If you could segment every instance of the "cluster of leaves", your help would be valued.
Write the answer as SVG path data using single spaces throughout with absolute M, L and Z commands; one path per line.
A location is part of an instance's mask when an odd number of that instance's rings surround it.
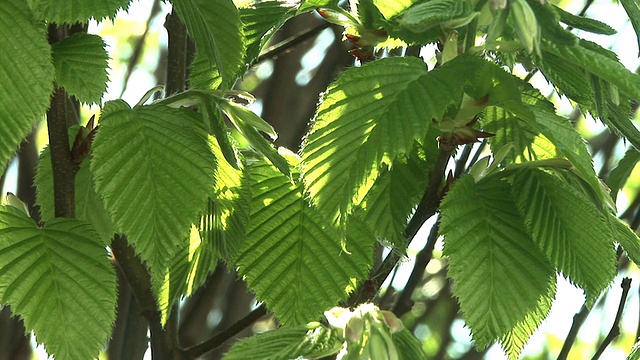
M 635 234 L 615 217 L 611 196 L 597 177 L 583 139 L 539 92 L 507 71 L 517 63 L 540 70 L 556 89 L 639 147 L 640 135 L 629 119 L 630 99 L 640 99 L 640 78 L 618 62 L 614 54 L 565 30 L 561 23 L 587 31 L 610 34 L 613 29 L 595 20 L 573 16 L 550 4 L 536 1 L 407 0 L 403 1 L 361 0 L 345 11 L 334 1 L 308 0 L 294 6 L 286 2 L 264 1 L 238 10 L 231 0 L 172 0 L 173 5 L 199 50 L 191 69 L 190 90 L 148 105 L 144 100 L 132 107 L 120 100 L 104 103 L 98 128 L 70 127 L 70 138 L 90 143 L 90 152 L 76 154 L 76 219 L 55 218 L 50 151 L 42 151 L 36 181 L 44 226 L 39 226 L 24 212 L 7 205 L 0 208 L 0 302 L 11 305 L 50 353 L 60 359 L 95 357 L 108 336 L 115 317 L 115 275 L 107 250 L 114 233 L 124 234 L 151 272 L 154 292 L 165 315 L 181 296 L 188 296 L 201 285 L 220 259 L 235 267 L 253 292 L 277 317 L 285 328 L 240 344 L 231 354 L 244 359 L 252 349 L 290 342 L 282 358 L 327 354 L 337 339 L 326 327 L 306 325 L 346 298 L 367 276 L 380 238 L 401 252 L 406 248 L 405 226 L 420 200 L 439 153 L 489 133 L 494 160 L 480 160 L 468 174 L 457 180 L 441 204 L 441 228 L 455 293 L 478 348 L 497 340 L 513 359 L 549 311 L 558 272 L 583 289 L 591 305 L 616 274 L 615 241 L 620 243 L 636 263 L 640 263 L 640 243 Z M 77 34 L 50 46 L 43 24 L 84 22 L 112 16 L 129 1 L 75 1 L 0 1 L 0 52 L 15 55 L 2 58 L 0 92 L 0 164 L 6 164 L 21 141 L 46 111 L 54 82 L 84 103 L 99 103 L 107 84 L 105 43 L 97 35 Z M 444 46 L 434 70 L 416 57 L 382 58 L 345 71 L 324 93 L 299 155 L 275 147 L 266 139 L 277 135 L 267 123 L 235 101 L 251 96 L 233 91 L 232 86 L 256 58 L 273 33 L 291 16 L 322 7 L 328 20 L 344 25 L 351 41 L 363 50 L 392 44 L 421 45 L 437 42 Z M 621 188 L 639 157 L 631 151 L 612 176 L 614 191 Z M 424 358 L 416 339 L 401 336 L 394 345 L 407 347 L 407 358 Z M 626 6 L 635 25 L 640 18 L 632 6 Z M 477 36 L 489 39 L 483 46 L 475 46 Z M 230 134 L 246 139 L 242 147 Z M 484 132 L 472 128 L 476 119 Z M 536 31 L 522 34 L 525 26 Z

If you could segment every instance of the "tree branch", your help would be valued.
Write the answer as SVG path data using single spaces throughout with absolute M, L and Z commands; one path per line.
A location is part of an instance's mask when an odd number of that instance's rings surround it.
M 556 360 L 566 360 L 572 346 L 576 339 L 579 330 L 589 314 L 590 310 L 586 305 L 583 305 L 579 312 L 574 315 L 572 325 L 566 338 L 564 342 L 561 350 Z
M 161 323 L 161 313 L 158 307 L 153 291 L 151 277 L 147 269 L 140 259 L 136 255 L 134 249 L 127 242 L 125 237 L 117 234 L 111 244 L 111 250 L 123 274 L 130 286 L 140 306 L 142 315 L 148 320 L 151 337 L 151 345 L 152 355 L 154 359 L 172 359 L 173 353 L 172 344 Z
M 396 316 L 400 317 L 412 308 L 413 304 L 411 300 L 413 293 L 422 280 L 427 265 L 431 261 L 435 244 L 438 237 L 438 225 L 434 224 L 431 230 L 424 248 L 417 254 L 412 272 L 405 286 L 398 299 L 393 311 Z
M 54 91 L 52 95 L 50 107 L 47 113 L 47 121 L 53 176 L 53 182 L 55 213 L 55 217 L 66 217 L 71 218 L 75 217 L 75 175 L 78 169 L 78 165 L 73 160 L 69 144 L 68 127 L 68 119 L 69 109 L 67 108 L 68 100 L 68 95 L 64 89 L 54 83 Z M 60 27 L 54 25 L 50 25 L 48 30 L 49 34 L 49 43 L 54 44 L 64 39 L 67 35 L 68 28 L 64 26 Z
M 187 50 L 188 36 L 186 28 L 179 18 L 174 9 L 167 17 L 164 25 L 168 34 L 168 47 L 167 82 L 165 92 L 167 96 L 184 91 L 186 82 L 187 54 Z
M 617 311 L 612 327 L 592 358 L 592 360 L 597 360 L 608 346 L 616 337 L 620 335 L 620 323 L 624 307 L 630 288 L 631 282 L 631 278 L 624 278 L 621 283 L 622 291 L 620 302 Z
M 235 323 L 225 330 L 217 334 L 211 338 L 184 350 L 184 351 L 190 359 L 195 359 L 204 354 L 215 349 L 238 333 L 243 330 L 266 314 L 266 306 L 262 304 L 246 316 Z

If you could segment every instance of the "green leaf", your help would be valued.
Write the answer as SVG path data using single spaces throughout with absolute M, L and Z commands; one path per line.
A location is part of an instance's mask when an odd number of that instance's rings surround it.
M 401 356 L 400 359 L 407 360 L 426 360 L 428 359 L 423 349 L 420 341 L 407 329 L 403 327 L 403 329 L 392 334 L 391 335 L 399 355 Z
M 396 161 L 391 169 L 385 167 L 380 171 L 380 175 L 363 201 L 360 205 L 365 211 L 365 220 L 376 233 L 377 238 L 386 240 L 402 251 L 407 247 L 408 241 L 404 234 L 409 217 L 421 198 L 427 186 L 429 175 L 434 159 L 423 160 L 417 154 L 413 154 L 403 161 Z M 429 157 L 438 151 L 434 149 L 436 152 L 427 153 Z
M 191 64 L 191 69 L 189 73 L 189 87 L 192 89 L 218 89 L 222 84 L 223 80 L 215 64 L 210 63 L 205 55 L 199 52 L 196 52 L 194 59 Z
M 489 177 L 476 184 L 471 176 L 463 176 L 454 185 L 442 202 L 440 232 L 445 236 L 443 254 L 449 258 L 449 275 L 454 281 L 454 294 L 459 300 L 461 309 L 478 347 L 482 348 L 510 332 L 536 308 L 541 298 L 548 294 L 549 284 L 556 281 L 553 269 L 525 231 L 523 221 L 519 215 L 511 195 L 511 186 L 504 180 Z
M 640 48 L 640 3 L 639 5 L 638 0 L 620 0 L 620 4 L 621 3 L 628 16 L 636 35 L 638 47 Z M 639 57 L 640 55 L 640 49 L 639 50 Z
M 286 325 L 304 324 L 318 319 L 324 311 L 334 306 L 354 289 L 358 281 L 367 277 L 367 271 L 371 265 L 375 238 L 361 223 L 354 221 L 345 229 L 346 239 L 341 238 L 338 231 L 319 215 L 303 192 L 302 184 L 296 183 L 263 160 L 252 163 L 248 168 L 251 177 L 252 209 L 246 237 L 233 263 L 237 266 L 238 272 L 256 294 L 259 301 L 264 301 L 269 309 Z
M 11 206 L 0 206 L 0 303 L 11 305 L 13 312 L 23 318 L 27 329 L 33 329 L 38 342 L 44 344 L 48 352 L 57 359 L 95 359 L 110 335 L 115 318 L 116 290 L 116 276 L 104 246 L 96 233 L 88 224 L 72 219 L 57 218 L 49 221 L 44 228 L 40 228 L 21 211 Z
M 91 164 L 91 171 L 95 181 L 96 192 L 103 198 L 106 209 L 120 230 L 126 233 L 130 242 L 136 247 L 136 251 L 151 269 L 155 281 L 162 281 L 164 270 L 189 234 L 190 226 L 202 211 L 214 185 L 216 160 L 208 144 L 207 136 L 197 116 L 191 111 L 159 106 L 146 106 L 128 110 L 117 111 L 102 119 L 100 128 L 93 142 L 93 156 Z
M 53 88 L 54 69 L 51 63 L 50 47 L 43 27 L 31 19 L 29 12 L 23 2 L 18 1 L 0 0 L 0 55 L 0 80 L 0 114 L 0 168 L 4 168 L 21 142 L 28 134 L 45 113 L 49 105 L 51 92 Z
M 535 120 L 542 134 L 546 136 L 557 147 L 558 151 L 568 159 L 587 182 L 595 189 L 599 189 L 600 185 L 597 176 L 593 167 L 592 158 L 587 148 L 585 141 L 573 126 L 568 119 L 559 116 L 554 113 L 543 110 L 538 107 L 530 106 L 529 108 L 535 116 Z
M 324 327 L 318 323 L 306 325 L 283 328 L 258 334 L 241 340 L 235 343 L 229 352 L 224 355 L 223 360 L 230 360 L 261 359 L 268 360 L 285 360 L 301 358 L 317 359 L 334 354 L 342 347 L 342 342 L 338 340 L 338 332 Z
M 599 51 L 594 51 L 592 43 L 581 40 L 579 44 L 574 46 L 562 45 L 550 42 L 543 39 L 543 49 L 545 53 L 550 53 L 564 59 L 575 66 L 580 67 L 606 81 L 614 85 L 631 98 L 640 98 L 640 76 L 626 69 L 621 63 Z
M 104 0 L 100 1 L 84 0 L 27 0 L 27 2 L 34 13 L 38 15 L 40 19 L 60 24 L 73 24 L 77 22 L 86 23 L 92 18 L 98 21 L 108 17 L 114 19 L 118 10 L 122 9 L 127 10 L 131 0 Z
M 378 8 L 383 16 L 388 19 L 398 14 L 412 6 L 413 4 L 418 2 L 418 0 L 398 0 L 394 1 L 384 0 L 373 0 L 374 5 Z
M 298 8 L 297 13 L 298 14 L 308 11 L 317 9 L 318 8 L 337 8 L 339 0 L 303 0 Z
M 75 192 L 76 218 L 89 223 L 98 233 L 104 245 L 109 245 L 113 236 L 117 230 L 106 211 L 102 199 L 96 195 L 93 185 L 93 178 L 90 171 L 90 165 L 88 161 L 83 161 L 75 177 Z M 47 146 L 40 155 L 36 176 L 34 181 L 37 189 L 37 203 L 40 207 L 40 213 L 44 222 L 54 218 L 54 204 L 53 175 L 49 148 Z
M 615 241 L 619 243 L 625 251 L 629 257 L 636 265 L 640 263 L 640 239 L 636 233 L 624 222 L 613 215 L 609 215 L 609 219 L 612 224 L 613 232 Z
M 69 94 L 73 95 L 82 102 L 89 103 L 99 103 L 106 88 L 108 78 L 106 70 L 108 66 L 108 56 L 105 50 L 105 44 L 100 36 L 83 33 L 77 33 L 54 45 L 52 57 L 56 73 L 56 82 L 65 88 Z
M 483 114 L 482 120 L 483 130 L 496 135 L 489 139 L 492 148 L 496 151 L 511 143 L 514 147 L 514 151 L 509 152 L 504 160 L 504 164 L 516 163 L 526 161 L 532 161 L 553 158 L 557 156 L 557 150 L 555 146 L 549 139 L 542 135 L 537 127 L 508 111 L 498 107 L 487 107 Z
M 555 10 L 551 3 L 542 4 L 538 1 L 531 0 L 527 0 L 527 2 L 533 11 L 536 17 L 536 20 L 541 30 L 541 38 L 556 44 L 562 44 L 570 46 L 575 44 L 578 42 L 578 38 L 574 34 L 567 30 L 560 24 L 561 16 Z
M 275 33 L 285 22 L 296 14 L 296 9 L 291 2 L 280 0 L 282 1 L 265 1 L 259 2 L 247 7 L 240 8 L 240 18 L 244 26 L 244 30 L 245 40 L 247 45 L 245 57 L 245 62 L 251 64 L 258 56 L 263 48 Z
M 560 21 L 573 28 L 579 29 L 585 31 L 597 34 L 612 35 L 616 34 L 616 30 L 604 23 L 597 20 L 581 16 L 578 16 L 564 10 L 556 5 L 552 5 L 554 9 L 560 16 Z
M 611 190 L 611 196 L 615 202 L 618 193 L 624 186 L 631 175 L 633 170 L 640 159 L 640 152 L 634 148 L 629 148 L 623 157 L 618 163 L 615 168 L 612 169 L 608 176 L 607 184 Z
M 550 281 L 548 291 L 540 297 L 536 309 L 531 311 L 524 320 L 518 323 L 513 330 L 503 336 L 500 340 L 502 348 L 510 360 L 514 360 L 518 359 L 521 351 L 529 339 L 549 313 L 556 293 L 556 282 Z
M 430 0 L 432 1 L 421 2 L 411 6 L 392 20 L 403 30 L 416 33 L 423 32 L 433 27 L 440 25 L 444 25 L 449 21 L 465 18 L 472 14 L 473 8 L 470 2 L 466 0 Z
M 584 289 L 588 302 L 592 304 L 603 290 L 609 285 L 616 273 L 616 260 L 611 229 L 606 218 L 594 204 L 582 193 L 561 179 L 538 169 L 523 169 L 514 177 L 514 192 L 518 209 L 523 216 L 528 230 L 535 242 L 553 265 L 574 283 Z
M 373 62 L 345 71 L 338 80 L 331 85 L 319 105 L 313 125 L 304 142 L 302 151 L 304 179 L 308 190 L 322 212 L 335 222 L 350 211 L 352 201 L 358 203 L 370 188 L 379 171 L 379 167 L 382 163 L 391 165 L 398 155 L 409 153 L 415 141 L 423 138 L 432 119 L 441 120 L 447 108 L 461 99 L 463 87 L 468 78 L 464 73 L 465 59 L 450 61 L 441 68 L 427 73 L 424 62 L 418 59 L 395 57 Z
M 236 79 L 239 71 L 244 62 L 244 47 L 242 29 L 239 13 L 232 0 L 173 0 L 173 5 L 194 41 L 199 52 L 205 56 L 211 64 L 216 66 L 227 87 L 231 86 Z
M 200 235 L 204 244 L 208 244 L 216 256 L 227 261 L 234 258 L 245 237 L 246 228 L 251 210 L 251 192 L 246 169 L 238 170 L 227 164 L 220 161 L 213 197 L 209 199 L 208 208 L 201 218 L 199 226 Z M 211 146 L 217 158 L 222 157 L 222 152 L 215 142 L 211 140 Z

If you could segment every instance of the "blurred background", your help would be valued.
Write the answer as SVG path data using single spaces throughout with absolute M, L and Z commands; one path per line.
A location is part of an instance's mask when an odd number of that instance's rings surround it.
M 304 14 L 287 22 L 272 39 L 273 44 L 298 36 L 303 32 L 314 29 L 305 41 L 278 55 L 255 65 L 235 87 L 253 94 L 257 99 L 251 109 L 272 124 L 279 134 L 277 145 L 297 150 L 312 118 L 320 94 L 346 68 L 356 65 L 342 36 L 342 28 L 329 26 L 315 14 Z M 446 276 L 446 260 L 441 258 L 441 241 L 427 242 L 436 219 L 430 219 L 410 245 L 408 255 L 385 282 L 381 296 L 381 307 L 389 307 L 397 301 L 410 280 L 416 289 L 408 294 L 415 303 L 402 320 L 421 341 L 430 359 L 505 359 L 500 347 L 494 346 L 479 352 L 473 348 L 469 332 L 461 319 Z M 165 83 L 167 56 L 167 37 L 164 25 L 171 6 L 157 0 L 134 0 L 127 12 L 121 11 L 116 19 L 90 23 L 89 32 L 101 35 L 105 40 L 110 57 L 110 84 L 102 102 L 120 98 L 133 105 L 152 87 Z M 180 343 L 186 347 L 204 340 L 235 323 L 257 306 L 253 296 L 232 270 L 220 264 L 201 289 L 191 297 L 182 301 L 179 310 Z M 624 306 L 620 335 L 604 353 L 602 359 L 625 359 L 638 336 L 640 320 L 640 271 L 623 257 L 619 274 L 609 291 L 605 293 L 590 312 L 582 311 L 584 322 L 579 328 L 567 359 L 589 359 L 612 327 L 621 296 L 621 278 L 632 277 L 631 290 Z M 581 312 L 584 295 L 562 278 L 551 313 L 524 349 L 522 359 L 557 359 L 572 328 L 575 313 Z M 552 2 L 575 15 L 586 8 L 586 15 L 607 23 L 619 32 L 614 36 L 600 36 L 584 33 L 580 35 L 616 52 L 625 66 L 636 72 L 640 64 L 635 34 L 621 5 L 611 0 L 565 0 Z M 559 113 L 569 118 L 588 141 L 600 177 L 604 180 L 630 145 L 611 133 L 590 117 L 585 117 L 565 98 L 559 96 L 538 73 L 530 81 L 556 103 Z M 12 192 L 29 204 L 33 204 L 35 197 L 32 181 L 39 153 L 48 140 L 44 120 L 22 145 L 12 164 L 0 177 L 2 193 Z M 46 354 L 24 330 L 21 322 L 10 315 L 9 308 L 0 310 L 0 360 L 45 359 Z M 147 334 L 144 319 L 138 315 L 133 322 L 119 316 L 113 338 L 102 357 L 110 359 L 133 359 L 150 358 L 146 346 L 140 346 Z M 640 222 L 640 168 L 636 167 L 629 181 L 617 199 L 618 214 L 636 231 Z M 135 314 L 137 305 L 125 283 L 120 284 L 121 301 L 118 305 L 119 314 Z M 456 162 L 468 164 L 486 149 L 480 143 L 462 150 L 448 166 L 455 168 Z M 263 317 L 237 336 L 245 336 L 275 328 L 275 323 L 268 317 Z M 100 107 L 81 106 L 81 121 L 84 125 L 92 115 L 99 116 Z M 435 46 L 426 46 L 419 53 L 432 68 Z M 233 342 L 229 341 L 202 359 L 219 359 Z M 417 278 L 411 276 L 415 268 L 426 268 L 425 272 Z M 238 6 L 247 6 L 252 1 L 235 1 Z M 517 68 L 516 75 L 527 76 L 526 70 Z M 402 55 L 401 48 L 387 55 Z M 433 250 L 433 258 L 424 257 Z M 378 258 L 386 252 L 380 249 Z

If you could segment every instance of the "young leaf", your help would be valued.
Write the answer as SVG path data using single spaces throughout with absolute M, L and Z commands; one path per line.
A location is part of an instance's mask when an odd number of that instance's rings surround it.
M 620 244 L 627 254 L 628 256 L 636 265 L 640 263 L 640 239 L 634 231 L 630 229 L 628 225 L 621 220 L 617 218 L 613 215 L 609 215 L 609 219 L 612 224 L 615 240 Z
M 19 1 L 0 0 L 0 58 L 0 91 L 0 147 L 0 168 L 4 168 L 18 146 L 44 114 L 48 107 L 53 86 L 54 69 L 50 59 L 51 49 L 47 42 L 47 38 L 43 28 L 31 19 L 29 11 L 24 3 Z
M 633 170 L 640 159 L 640 152 L 634 148 L 630 147 L 626 152 L 622 159 L 618 163 L 610 172 L 607 180 L 607 184 L 611 190 L 611 196 L 615 202 L 618 193 L 625 185 Z
M 131 0 L 104 0 L 100 1 L 84 0 L 27 0 L 27 2 L 35 14 L 42 20 L 53 22 L 60 24 L 73 24 L 77 22 L 86 23 L 92 18 L 98 21 L 108 17 L 113 19 L 119 9 L 127 9 Z
M 188 235 L 191 224 L 202 211 L 214 185 L 216 160 L 208 144 L 207 136 L 198 118 L 190 111 L 162 106 L 147 106 L 115 112 L 103 119 L 93 144 L 93 157 L 91 163 L 91 171 L 95 181 L 96 192 L 103 198 L 105 206 L 111 217 L 121 231 L 125 232 L 138 253 L 151 269 L 155 281 L 162 281 L 166 267 Z
M 540 169 L 523 169 L 515 176 L 513 187 L 518 209 L 524 218 L 527 229 L 535 242 L 553 265 L 574 283 L 584 289 L 588 301 L 591 305 L 603 290 L 609 285 L 616 273 L 616 261 L 611 230 L 606 218 L 594 204 L 580 192 L 558 177 L 548 174 Z
M 211 64 L 215 65 L 227 86 L 232 86 L 244 61 L 244 49 L 242 29 L 239 13 L 232 0 L 174 0 L 173 5 L 195 43 L 199 52 L 205 56 Z
M 39 228 L 31 218 L 12 206 L 0 206 L 0 303 L 11 305 L 13 312 L 23 318 L 27 329 L 33 330 L 38 341 L 44 345 L 49 353 L 59 359 L 89 359 L 96 358 L 108 338 L 115 319 L 116 289 L 116 276 L 108 255 L 96 232 L 88 224 L 72 219 L 57 218 L 49 221 L 44 228 Z
M 401 357 L 400 359 L 409 360 L 426 360 L 428 359 L 422 347 L 422 344 L 408 329 L 404 328 L 402 330 L 395 332 L 391 335 L 394 343 L 398 352 Z
M 75 193 L 76 219 L 88 222 L 98 233 L 104 245 L 109 245 L 113 236 L 117 231 L 115 226 L 106 211 L 102 199 L 96 195 L 93 185 L 93 178 L 90 171 L 90 165 L 88 161 L 83 161 L 75 177 Z M 54 218 L 53 176 L 50 151 L 48 147 L 42 151 L 39 158 L 37 172 L 34 180 L 37 190 L 37 203 L 40 207 L 41 216 L 43 221 L 47 221 Z
M 550 283 L 556 281 L 553 268 L 538 249 L 524 229 L 524 224 L 519 215 L 511 195 L 511 186 L 504 180 L 489 177 L 476 184 L 472 176 L 463 176 L 454 185 L 442 202 L 440 232 L 446 238 L 443 252 L 449 259 L 449 275 L 454 281 L 454 295 L 459 299 L 461 311 L 465 314 L 466 323 L 470 328 L 478 347 L 482 348 L 510 332 L 536 308 L 541 298 L 547 296 Z
M 379 166 L 384 163 L 391 165 L 399 155 L 409 153 L 415 141 L 423 138 L 432 119 L 441 119 L 448 107 L 461 99 L 465 78 L 465 62 L 456 58 L 435 71 L 427 72 L 424 63 L 420 59 L 395 57 L 384 59 L 345 71 L 337 81 L 331 85 L 321 101 L 312 127 L 304 142 L 302 151 L 304 179 L 308 190 L 322 212 L 335 222 L 349 212 L 354 199 L 366 194 L 378 173 Z M 412 104 L 423 104 L 419 108 Z
M 637 0 L 620 0 L 620 4 L 621 3 L 628 16 L 634 30 L 636 34 L 637 42 L 639 49 L 639 57 L 640 55 L 640 5 Z
M 313 324 L 282 328 L 275 330 L 262 333 L 238 341 L 222 359 L 227 360 L 264 359 L 296 359 L 300 358 L 317 359 L 334 354 L 339 351 L 342 346 L 342 342 L 338 340 L 338 336 L 336 331 L 326 328 L 318 323 Z
M 604 23 L 597 20 L 581 16 L 577 16 L 571 13 L 564 10 L 556 5 L 552 5 L 554 10 L 560 15 L 560 21 L 571 27 L 585 31 L 597 34 L 612 35 L 616 34 L 616 30 Z
M 69 94 L 73 95 L 82 102 L 89 103 L 99 103 L 106 89 L 108 78 L 106 70 L 108 66 L 107 62 L 108 56 L 105 50 L 105 44 L 100 36 L 83 33 L 77 33 L 54 45 L 52 57 L 56 73 L 56 82 L 65 88 Z
M 245 57 L 245 62 L 251 64 L 258 56 L 261 50 L 267 43 L 272 36 L 287 20 L 295 15 L 296 11 L 295 7 L 290 2 L 279 0 L 281 1 L 261 1 L 247 7 L 240 8 L 240 18 L 244 26 L 244 32 L 247 46 Z
M 355 221 L 347 225 L 346 239 L 341 239 L 337 230 L 311 207 L 300 183 L 295 183 L 264 160 L 248 165 L 251 183 L 252 209 L 246 237 L 233 263 L 237 266 L 238 272 L 256 294 L 258 299 L 266 304 L 284 324 L 295 325 L 317 320 L 324 311 L 334 306 L 355 288 L 358 280 L 364 279 L 371 264 L 375 239 L 365 227 Z

